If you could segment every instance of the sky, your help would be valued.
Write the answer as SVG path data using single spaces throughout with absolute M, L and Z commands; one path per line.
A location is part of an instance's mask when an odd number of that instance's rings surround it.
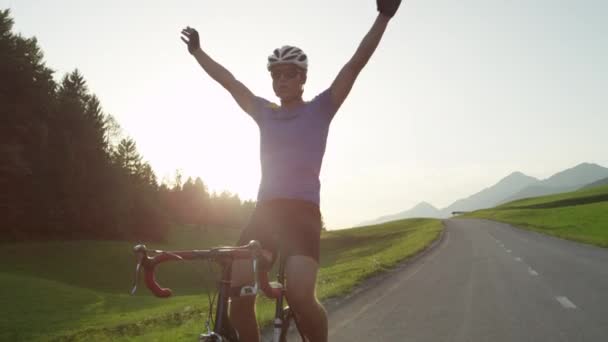
M 321 209 L 328 229 L 346 228 L 377 217 L 405 210 L 424 200 L 440 209 L 495 183 L 515 170 L 541 179 L 586 161 L 608 166 L 608 2 L 585 0 L 405 0 L 387 29 L 381 43 L 331 124 L 321 175 Z M 77 68 L 83 73 L 91 91 L 99 97 L 105 112 L 113 115 L 161 180 L 172 180 L 177 169 L 186 177 L 199 177 L 214 191 L 229 190 L 244 199 L 255 199 L 260 178 L 259 133 L 254 121 L 238 107 L 228 92 L 203 72 L 180 39 L 180 30 L 187 25 L 199 30 L 202 48 L 257 95 L 276 102 L 265 60 L 275 47 L 294 44 L 308 53 L 310 65 L 303 99 L 309 100 L 329 86 L 341 68 L 350 58 L 377 16 L 374 0 L 250 1 L 136 1 L 0 0 L 0 8 L 11 8 L 16 31 L 28 37 L 36 36 L 57 79 Z

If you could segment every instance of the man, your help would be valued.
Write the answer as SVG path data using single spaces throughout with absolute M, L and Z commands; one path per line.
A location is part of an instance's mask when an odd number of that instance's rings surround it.
M 265 267 L 271 267 L 279 249 L 287 257 L 285 268 L 287 298 L 290 306 L 299 318 L 299 326 L 311 342 L 327 342 L 327 317 L 324 309 L 315 296 L 316 277 L 319 266 L 319 250 L 321 227 L 319 174 L 325 149 L 330 122 L 350 91 L 356 78 L 368 61 L 379 43 L 389 21 L 396 12 L 401 0 L 377 0 L 378 16 L 351 59 L 341 70 L 329 88 L 308 102 L 303 101 L 302 95 L 308 69 L 308 57 L 297 47 L 287 46 L 277 49 L 268 58 L 267 67 L 271 74 L 273 88 L 282 103 L 277 105 L 255 95 L 229 72 L 205 53 L 200 47 L 199 37 L 197 31 L 189 27 L 182 31 L 182 39 L 187 45 L 189 51 L 208 74 L 230 92 L 240 107 L 256 121 L 260 130 L 262 176 L 256 208 L 238 243 L 242 245 L 253 239 L 260 241 L 271 263 Z M 259 341 L 260 335 L 255 316 L 255 298 L 249 297 L 232 298 L 230 310 L 231 321 L 239 333 L 242 342 Z M 253 274 L 250 262 L 238 261 L 233 264 L 233 287 L 253 283 Z

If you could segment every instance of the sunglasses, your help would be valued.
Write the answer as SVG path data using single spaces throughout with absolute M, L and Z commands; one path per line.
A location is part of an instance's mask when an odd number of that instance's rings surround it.
M 275 70 L 271 71 L 271 76 L 273 80 L 279 80 L 282 76 L 286 79 L 291 79 L 297 76 L 300 72 L 299 70 L 295 69 L 288 69 L 283 71 L 279 70 Z

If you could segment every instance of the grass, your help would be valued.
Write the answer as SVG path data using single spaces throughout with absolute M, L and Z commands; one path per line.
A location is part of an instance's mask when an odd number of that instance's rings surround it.
M 510 202 L 497 207 L 497 209 L 516 208 L 524 209 L 529 208 L 531 209 L 540 208 L 559 207 L 599 202 L 604 201 L 608 201 L 608 186 L 602 186 L 571 192 L 561 193 L 552 195 L 529 198 L 522 199 Z
M 142 284 L 138 294 L 133 297 L 127 295 L 133 283 L 135 260 L 130 248 L 136 243 L 104 241 L 57 241 L 29 243 L 4 244 L 0 250 L 0 277 L 4 290 L 0 295 L 0 302 L 8 318 L 0 321 L 0 340 L 52 340 L 60 336 L 74 336 L 70 340 L 86 339 L 86 332 L 111 336 L 124 334 L 131 335 L 152 325 L 157 326 L 159 321 L 183 320 L 196 315 L 206 308 L 206 298 L 200 296 L 200 289 L 212 286 L 212 280 L 207 277 L 207 269 L 199 263 L 178 263 L 160 266 L 158 272 L 159 283 L 170 285 L 179 296 L 167 300 L 160 300 L 152 296 Z M 199 230 L 189 227 L 177 228 L 168 244 L 148 247 L 168 249 L 202 248 L 234 242 L 239 233 L 235 230 L 225 230 L 218 234 L 201 235 Z
M 319 275 L 319 286 L 318 293 L 320 298 L 327 298 L 346 294 L 357 284 L 373 275 L 391 268 L 401 261 L 419 252 L 437 238 L 442 228 L 440 221 L 427 219 L 412 219 L 392 222 L 376 226 L 331 232 L 327 233 L 323 238 L 322 246 L 321 269 Z
M 608 248 L 608 185 L 599 187 L 554 195 L 518 200 L 494 208 L 481 210 L 464 215 L 464 217 L 483 218 L 513 224 L 523 228 L 563 238 Z
M 168 299 L 156 299 L 144 288 L 134 298 L 128 295 L 134 273 L 134 259 L 130 250 L 134 243 L 120 242 L 74 241 L 60 242 L 5 244 L 0 247 L 0 281 L 3 285 L 0 301 L 6 318 L 0 319 L 0 341 L 39 341 L 161 341 L 196 340 L 197 333 L 202 332 L 208 306 L 205 288 L 211 287 L 215 279 L 210 276 L 205 263 L 176 263 L 160 266 L 158 277 L 160 283 L 173 289 L 175 295 Z M 437 238 L 442 228 L 439 220 L 415 219 L 394 222 L 381 225 L 323 233 L 321 247 L 321 267 L 318 278 L 318 295 L 321 300 L 345 294 L 368 277 L 390 268 L 400 261 L 418 252 Z M 149 245 L 148 248 L 175 249 L 202 248 L 233 243 L 238 235 L 237 230 L 223 230 L 205 234 L 192 227 L 182 227 L 175 230 L 171 240 L 166 245 Z M 258 302 L 258 320 L 267 323 L 273 314 L 273 302 L 261 298 Z

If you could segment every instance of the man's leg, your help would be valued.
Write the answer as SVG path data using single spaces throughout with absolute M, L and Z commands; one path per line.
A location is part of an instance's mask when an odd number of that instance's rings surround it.
M 248 224 L 241 233 L 237 245 L 244 245 L 248 243 L 252 240 L 258 240 L 262 245 L 262 256 L 264 261 L 260 260 L 260 267 L 268 268 L 272 267 L 273 253 L 276 249 L 276 244 L 272 229 L 277 226 L 273 214 L 273 206 L 259 202 L 256 206 Z M 231 322 L 239 334 L 241 342 L 260 342 L 260 334 L 255 313 L 255 296 L 232 297 L 230 307 L 230 318 Z M 232 287 L 240 287 L 246 285 L 254 285 L 253 265 L 251 260 L 235 260 L 232 265 Z
M 235 329 L 238 331 L 241 342 L 260 342 L 260 335 L 255 313 L 255 296 L 238 297 L 231 298 L 230 309 L 230 320 Z M 232 286 L 234 287 L 253 284 L 254 280 L 251 260 L 234 260 L 232 267 Z
M 326 342 L 328 332 L 327 315 L 325 310 L 321 304 L 317 300 L 315 292 L 316 278 L 319 266 L 317 262 L 311 257 L 298 255 L 288 257 L 286 264 L 285 274 L 287 281 L 287 298 L 290 306 L 294 311 L 298 318 L 298 325 L 302 331 L 311 342 Z

